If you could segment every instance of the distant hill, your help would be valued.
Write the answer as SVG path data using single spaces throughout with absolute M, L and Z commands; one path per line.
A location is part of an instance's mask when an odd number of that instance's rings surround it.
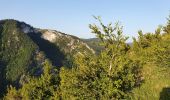
M 17 21 L 17 20 L 8 19 L 6 20 L 1 20 L 0 23 L 0 86 L 1 94 L 6 87 L 8 83 L 12 84 L 16 86 L 19 84 L 19 80 L 22 75 L 27 74 L 35 75 L 39 75 L 41 72 L 42 63 L 43 63 L 45 59 L 47 59 L 52 62 L 53 65 L 59 67 L 63 66 L 70 67 L 72 66 L 73 56 L 77 54 L 94 54 L 95 52 L 89 45 L 77 37 L 63 33 L 58 31 L 46 29 L 41 29 L 35 28 L 29 25 L 24 22 Z
M 88 39 L 82 39 L 84 42 L 88 44 L 91 48 L 95 50 L 97 54 L 101 52 L 104 48 L 101 44 L 101 40 L 98 38 L 92 38 Z M 132 46 L 132 42 L 128 42 L 127 44 L 131 46 Z
M 19 77 L 23 74 L 30 70 L 31 73 L 32 71 L 32 69 L 36 69 L 40 66 L 42 65 L 38 63 L 41 61 L 40 52 L 38 47 L 24 31 L 27 29 L 21 28 L 24 23 L 21 23 L 17 21 L 13 20 L 1 20 L 0 23 L 0 63 L 1 67 L 0 72 L 0 82 L 1 80 L 0 86 L 0 90 L 2 90 L 3 91 L 8 83 L 18 84 Z M 32 27 L 28 27 L 31 28 L 28 30 L 33 31 L 33 29 Z M 36 65 L 36 67 L 32 67 L 35 65 Z M 29 65 L 34 65 L 32 66 L 31 66 Z M 44 59 L 43 57 L 42 59 Z
M 99 43 L 101 42 L 100 39 L 96 38 L 92 38 L 88 39 L 82 39 L 84 42 L 88 44 L 91 48 L 95 50 L 97 54 L 100 53 L 103 48 L 101 44 Z

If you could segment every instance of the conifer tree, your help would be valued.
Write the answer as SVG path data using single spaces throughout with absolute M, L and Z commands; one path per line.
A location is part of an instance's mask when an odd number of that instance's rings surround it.
M 52 71 L 52 65 L 47 61 L 45 61 L 43 71 L 43 73 L 39 78 L 35 77 L 27 77 L 25 84 L 23 84 L 23 86 L 18 90 L 16 90 L 16 88 L 11 86 L 8 88 L 8 92 L 6 96 L 5 97 L 6 100 L 33 100 L 38 99 L 36 100 L 49 99 L 59 99 L 59 96 L 57 90 L 58 92 L 58 79 L 56 78 L 57 76 L 55 71 L 53 69 Z M 53 71 L 53 74 L 52 72 Z

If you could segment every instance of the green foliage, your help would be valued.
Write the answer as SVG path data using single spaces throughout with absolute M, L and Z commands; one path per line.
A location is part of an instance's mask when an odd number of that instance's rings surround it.
M 24 78 L 25 82 L 22 87 L 18 90 L 17 91 L 14 87 L 10 86 L 8 89 L 8 92 L 4 99 L 7 100 L 19 100 L 17 99 L 26 100 L 30 100 L 34 99 L 32 100 L 39 99 L 37 100 L 47 99 L 51 100 L 52 99 L 59 99 L 59 95 L 57 91 L 58 91 L 58 83 L 59 79 L 56 77 L 58 76 L 57 73 L 58 73 L 57 71 L 53 69 L 52 65 L 47 61 L 45 61 L 43 69 L 43 73 L 40 77 L 36 78 L 38 77 L 27 77 L 25 80 Z
M 131 51 L 136 57 L 136 59 L 140 59 L 140 61 L 144 64 L 149 63 L 147 62 L 157 64 L 159 66 L 165 67 L 170 66 L 169 60 L 170 62 L 170 56 L 166 54 L 169 54 L 170 52 L 170 47 L 169 43 L 170 43 L 169 39 L 170 35 L 166 33 L 161 34 L 161 28 L 159 28 L 154 32 L 156 33 L 149 33 L 143 34 L 142 31 L 139 31 L 138 35 L 139 33 L 138 42 L 135 38 L 133 42 L 132 51 Z
M 26 73 L 29 67 L 28 66 L 30 65 L 33 54 L 37 48 L 37 47 L 30 39 L 27 35 L 23 33 L 19 27 L 18 28 L 19 24 L 17 21 L 13 20 L 2 20 L 4 21 L 0 21 L 0 41 L 1 39 L 0 46 L 0 61 L 1 69 L 0 71 L 1 75 L 0 79 L 1 81 L 3 80 L 2 84 L 0 84 L 0 90 L 2 90 L 0 94 L 4 92 L 7 84 L 17 84 L 17 81 L 22 74 Z
M 147 64 L 143 66 L 142 73 L 143 76 L 145 81 L 144 82 L 141 86 L 136 88 L 133 90 L 131 96 L 132 94 L 132 99 L 135 100 L 169 100 L 168 94 L 169 96 L 170 78 L 170 68 L 168 67 L 159 67 L 155 65 L 150 63 L 151 64 Z
M 140 67 L 137 62 L 135 62 L 129 58 L 127 54 L 129 49 L 129 46 L 124 42 L 128 39 L 122 35 L 122 27 L 120 27 L 117 23 L 113 29 L 110 23 L 108 26 L 103 25 L 100 19 L 99 20 L 99 21 L 102 27 L 102 30 L 95 25 L 90 25 L 92 32 L 96 34 L 101 40 L 105 48 L 101 53 L 101 54 L 95 57 L 96 56 L 86 56 L 82 54 L 77 55 L 75 58 L 76 67 L 75 67 L 69 71 L 68 69 L 61 69 L 60 75 L 61 79 L 61 84 L 62 98 L 65 99 L 69 98 L 80 99 L 100 99 L 104 100 L 109 99 L 125 99 L 129 98 L 128 94 L 135 86 L 138 80 L 136 76 L 139 76 L 136 72 L 136 70 L 140 68 Z
M 167 17 L 168 22 L 167 23 L 167 24 L 164 28 L 164 30 L 166 34 L 170 34 L 170 14 L 168 19 Z
M 169 96 L 170 78 L 170 68 L 169 70 L 170 62 L 170 41 L 169 28 L 168 30 L 169 25 L 168 23 L 168 25 L 164 27 L 164 31 L 162 33 L 161 29 L 163 28 L 159 27 L 155 32 L 156 33 L 149 33 L 143 34 L 140 30 L 138 41 L 135 38 L 134 40 L 131 52 L 132 55 L 130 56 L 134 59 L 139 59 L 143 66 L 142 73 L 144 81 L 144 83 L 139 87 L 133 90 L 133 99 L 138 100 L 140 99 L 145 100 L 159 100 L 157 99 L 164 100 L 169 100 L 168 94 Z
M 113 27 L 112 24 L 104 25 L 99 17 L 95 17 L 99 22 L 100 27 L 95 24 L 90 24 L 89 26 L 91 30 L 96 36 L 99 43 L 95 42 L 87 41 L 90 45 L 97 45 L 101 44 L 102 49 L 101 49 L 96 56 L 88 47 L 88 45 L 81 43 L 81 41 L 75 37 L 67 36 L 68 40 L 64 38 L 60 38 L 54 44 L 44 40 L 40 37 L 43 32 L 29 37 L 33 40 L 33 42 L 26 36 L 16 28 L 16 22 L 7 21 L 5 22 L 0 22 L 0 69 L 0 85 L 2 86 L 7 83 L 1 81 L 6 80 L 11 81 L 15 81 L 19 78 L 20 87 L 16 88 L 13 84 L 9 86 L 7 93 L 4 99 L 9 100 L 30 100 L 34 99 L 39 100 L 43 99 L 56 100 L 82 100 L 86 99 L 95 100 L 117 100 L 121 99 L 144 100 L 169 100 L 170 82 L 170 42 L 169 25 L 170 20 L 168 18 L 168 24 L 164 27 L 159 26 L 154 33 L 147 33 L 145 34 L 141 31 L 138 32 L 139 36 L 138 39 L 133 38 L 133 43 L 131 46 L 126 43 L 127 37 L 123 37 L 123 28 L 117 22 Z M 30 67 L 30 62 L 36 61 L 44 65 L 41 76 L 38 77 L 27 75 L 27 69 L 37 69 L 41 70 L 40 66 L 34 67 Z M 64 65 L 71 65 L 71 67 L 65 66 L 57 70 L 51 65 L 55 62 L 64 60 Z M 32 58 L 32 56 L 37 47 L 34 43 L 35 43 L 39 46 L 41 51 L 43 51 Z M 52 64 L 47 61 L 43 62 L 43 53 L 52 61 Z M 64 59 L 59 59 L 55 56 L 60 56 L 60 51 L 65 54 L 66 54 Z M 50 54 L 47 47 L 51 47 Z M 17 39 L 15 32 L 19 34 Z M 47 46 L 43 46 L 43 44 L 50 44 Z M 73 42 L 68 45 L 69 41 Z M 19 39 L 21 43 L 17 40 Z M 56 47 L 60 48 L 55 49 Z M 20 39 L 24 38 L 24 40 Z
M 67 35 L 62 33 L 57 33 L 62 35 L 62 38 L 58 37 L 57 41 L 55 43 L 51 43 L 51 42 L 44 39 L 42 37 L 43 32 L 39 31 L 39 30 L 35 32 L 33 27 L 30 26 L 22 22 L 21 22 L 14 20 L 4 20 L 0 21 L 0 83 L 0 97 L 5 91 L 6 93 L 6 85 L 11 84 L 18 88 L 20 84 L 19 83 L 20 78 L 25 74 L 36 75 L 41 75 L 42 63 L 46 57 L 48 59 L 52 62 L 53 65 L 58 66 L 60 67 L 64 65 L 68 67 L 72 67 L 73 65 L 73 55 L 77 53 L 78 52 L 83 52 L 87 54 L 93 54 L 91 49 L 87 47 L 88 46 L 79 39 L 79 38 L 72 36 Z M 30 32 L 26 33 L 23 32 L 25 28 L 30 28 Z M 70 41 L 73 41 L 73 44 L 69 45 Z

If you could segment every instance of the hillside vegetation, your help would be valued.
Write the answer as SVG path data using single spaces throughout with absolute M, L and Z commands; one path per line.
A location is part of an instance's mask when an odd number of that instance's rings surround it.
M 33 61 L 36 57 L 36 53 L 38 54 L 39 52 L 35 50 L 39 50 L 38 49 L 37 45 L 33 43 L 29 37 L 21 31 L 20 30 L 18 27 L 18 23 L 16 21 L 12 20 L 7 20 L 5 21 L 0 21 L 0 37 L 1 41 L 0 48 L 0 74 L 1 72 L 0 81 L 1 81 L 0 86 L 1 93 L 3 93 L 5 88 L 6 84 L 10 83 L 11 84 L 18 84 L 17 80 L 19 80 L 19 77 L 23 74 L 32 69 L 30 64 L 37 63 L 37 62 L 35 59 L 33 63 Z M 35 64 L 36 66 L 34 67 L 38 67 L 40 65 L 36 64 Z
M 78 38 L 70 35 L 65 34 L 60 32 L 49 30 L 45 30 L 33 28 L 33 27 L 23 22 L 21 22 L 14 20 L 8 19 L 10 20 L 4 20 L 0 21 L 0 95 L 2 96 L 6 91 L 7 85 L 11 84 L 17 88 L 21 87 L 20 81 L 24 75 L 39 76 L 42 72 L 42 66 L 45 59 L 49 59 L 52 64 L 52 65 L 60 67 L 64 65 L 70 68 L 73 64 L 73 55 L 77 53 L 87 54 L 92 54 L 95 52 L 89 46 Z M 47 39 L 47 38 L 51 37 L 48 35 L 54 35 L 53 39 L 57 41 L 51 41 Z M 48 33 L 47 37 L 43 37 L 43 35 Z
M 12 43 L 9 47 L 9 41 L 4 39 L 11 37 L 13 41 L 16 38 L 12 34 L 17 28 L 12 29 L 16 24 L 7 24 L 12 22 L 16 23 L 16 21 L 2 21 L 0 30 L 1 46 L 1 77 L 1 81 L 17 80 L 18 84 L 8 83 L 0 83 L 3 86 L 8 86 L 8 88 L 2 90 L 4 100 L 45 100 L 87 100 L 133 100 L 170 100 L 170 19 L 168 19 L 168 23 L 163 27 L 159 27 L 152 33 L 144 33 L 141 31 L 138 32 L 138 38 L 133 38 L 133 44 L 126 44 L 127 37 L 123 35 L 123 28 L 119 23 L 104 25 L 102 22 L 100 17 L 94 17 L 100 23 L 96 24 L 90 24 L 89 27 L 92 33 L 95 34 L 97 39 L 82 40 L 76 37 L 65 34 L 57 31 L 49 30 L 36 29 L 29 26 L 29 30 L 24 25 L 24 31 L 23 29 L 23 25 L 20 25 L 19 30 L 23 30 L 21 31 L 17 31 L 17 34 L 22 34 L 18 36 L 23 36 L 24 40 L 20 40 L 21 42 L 16 50 L 12 53 L 10 47 L 17 45 Z M 29 69 L 32 65 L 36 65 L 35 69 L 30 71 Z M 35 75 L 36 71 L 40 71 L 40 75 Z M 26 47 L 23 49 L 21 44 L 25 44 Z M 15 61 L 18 66 L 14 66 L 13 61 Z M 10 57 L 4 56 L 9 54 L 13 56 Z M 16 75 L 16 77 L 9 76 L 11 75 Z M 32 54 L 36 51 L 36 55 Z M 36 61 L 32 58 L 38 59 Z M 20 57 L 20 52 L 22 56 Z M 37 58 L 38 56 L 41 60 Z M 15 41 L 11 43 L 17 42 Z

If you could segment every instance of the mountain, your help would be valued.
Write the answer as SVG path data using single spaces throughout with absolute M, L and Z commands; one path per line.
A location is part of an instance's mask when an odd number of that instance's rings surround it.
M 83 41 L 89 45 L 92 49 L 96 51 L 96 54 L 100 53 L 102 49 L 103 49 L 105 48 L 101 46 L 100 41 L 101 43 L 100 39 L 96 38 L 92 38 L 88 39 L 82 39 Z
M 38 32 L 42 35 L 39 37 L 43 38 L 43 39 L 48 41 L 53 44 L 61 50 L 64 55 L 64 57 L 62 61 L 64 60 L 64 62 L 63 63 L 67 65 L 65 66 L 70 66 L 70 61 L 74 55 L 79 54 L 77 53 L 86 54 L 94 54 L 95 52 L 92 48 L 83 41 L 77 37 L 63 33 L 58 31 L 52 30 L 43 29 L 39 29 Z M 45 49 L 49 47 L 45 47 L 44 50 L 47 54 L 48 55 L 49 55 L 49 59 L 51 54 L 48 54 L 49 53 L 49 49 L 45 50 Z M 52 62 L 54 60 L 53 58 L 54 54 L 52 54 L 52 60 L 51 58 Z M 42 47 L 41 44 L 40 47 Z M 46 46 L 48 45 L 43 45 Z M 63 64 L 59 65 L 60 66 Z M 57 59 L 57 56 L 56 57 Z M 55 62 L 54 63 L 55 65 Z
M 22 29 L 20 29 L 20 23 L 14 20 L 3 20 L 1 21 L 0 22 L 0 82 L 1 80 L 0 86 L 1 94 L 4 89 L 5 89 L 7 84 L 10 83 L 17 84 L 17 81 L 21 75 L 25 73 L 29 70 L 31 72 L 33 68 L 34 69 L 38 68 L 38 62 L 40 62 L 37 59 L 40 52 L 37 45 L 34 43 L 28 35 L 24 33 Z M 29 66 L 35 64 L 37 65 L 36 67 Z
M 8 19 L 6 20 L 1 20 L 0 23 L 0 91 L 1 95 L 2 93 L 8 84 L 12 84 L 16 86 L 16 87 L 19 86 L 19 79 L 20 79 L 22 75 L 27 74 L 34 75 L 38 75 L 42 72 L 41 68 L 43 63 L 45 59 L 47 59 L 54 65 L 52 66 L 57 66 L 59 69 L 61 66 L 72 67 L 73 63 L 73 56 L 77 54 L 85 54 L 89 55 L 91 54 L 95 54 L 95 51 L 86 43 L 82 40 L 77 37 L 60 32 L 55 30 L 43 29 L 35 28 L 23 22 L 18 21 L 16 20 Z

